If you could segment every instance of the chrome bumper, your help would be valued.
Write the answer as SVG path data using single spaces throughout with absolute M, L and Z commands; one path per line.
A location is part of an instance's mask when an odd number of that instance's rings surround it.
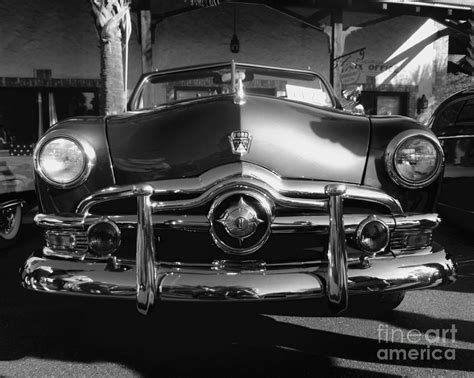
M 343 215 L 343 198 L 365 199 L 385 205 L 393 215 L 383 216 L 390 229 L 433 228 L 440 222 L 436 214 L 418 215 L 404 215 L 398 202 L 381 191 L 352 185 L 326 184 L 305 181 L 285 180 L 262 168 L 246 164 L 219 167 L 197 178 L 163 181 L 156 184 L 107 188 L 95 193 L 81 202 L 73 215 L 61 216 L 43 214 L 34 218 L 39 226 L 49 229 L 84 229 L 95 216 L 89 213 L 96 204 L 110 200 L 136 197 L 138 213 L 135 218 L 127 216 L 109 217 L 122 226 L 137 227 L 136 262 L 96 261 L 87 258 L 83 261 L 72 261 L 34 256 L 27 260 L 21 274 L 24 287 L 39 291 L 132 297 L 136 298 L 138 311 L 146 314 L 158 300 L 228 299 L 239 300 L 256 299 L 260 300 L 327 296 L 331 308 L 338 312 L 347 307 L 349 293 L 366 293 L 376 291 L 404 290 L 436 286 L 449 281 L 454 275 L 454 267 L 440 248 L 427 253 L 395 258 L 371 258 L 371 266 L 356 264 L 348 267 L 345 233 L 354 232 L 361 219 L 359 215 Z M 291 232 L 300 228 L 312 232 L 323 232 L 329 235 L 328 262 L 282 265 L 240 264 L 236 266 L 227 262 L 204 266 L 164 263 L 155 248 L 154 228 L 161 219 L 157 214 L 166 210 L 182 210 L 204 205 L 223 192 L 236 187 L 243 189 L 253 188 L 273 199 L 277 203 L 285 206 L 327 211 L 329 215 L 311 217 L 303 221 L 291 218 L 273 220 L 272 232 Z M 153 194 L 173 194 L 177 193 L 200 194 L 189 200 L 159 202 L 151 200 Z M 163 223 L 167 226 L 189 229 L 206 229 L 206 223 L 194 219 Z
M 153 295 L 162 300 L 216 300 L 237 301 L 299 299 L 323 297 L 329 294 L 326 289 L 329 268 L 327 262 L 315 262 L 303 264 L 267 265 L 255 262 L 237 265 L 221 261 L 211 265 L 153 264 L 153 274 L 156 279 L 157 285 Z M 136 280 L 138 269 L 134 262 L 116 262 L 78 261 L 44 258 L 40 252 L 29 258 L 22 270 L 22 284 L 26 288 L 42 292 L 53 292 L 80 295 L 113 297 L 135 299 L 137 295 Z M 444 250 L 435 244 L 432 252 L 424 255 L 414 255 L 395 258 L 389 257 L 372 259 L 369 268 L 358 264 L 350 264 L 347 270 L 347 290 L 349 294 L 368 294 L 429 288 L 448 283 L 454 280 L 455 275 L 453 262 L 447 258 Z

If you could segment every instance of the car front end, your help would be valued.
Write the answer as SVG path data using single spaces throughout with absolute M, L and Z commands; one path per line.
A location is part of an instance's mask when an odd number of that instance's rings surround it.
M 390 117 L 376 119 L 348 114 L 325 106 L 305 104 L 301 96 L 309 94 L 305 88 L 294 101 L 285 97 L 295 92 L 294 83 L 287 86 L 284 98 L 245 94 L 243 71 L 255 81 L 262 72 L 262 67 L 242 66 L 239 71 L 232 63 L 231 81 L 235 83 L 235 90 L 209 97 L 186 100 L 172 105 L 146 110 L 137 109 L 120 116 L 69 120 L 54 127 L 37 145 L 35 153 L 36 183 L 42 210 L 35 218 L 36 224 L 44 230 L 45 244 L 27 260 L 22 270 L 22 285 L 35 291 L 134 299 L 141 313 L 146 313 L 159 301 L 257 301 L 324 298 L 336 313 L 346 309 L 351 295 L 400 293 L 407 290 L 428 288 L 452 282 L 455 277 L 454 263 L 447 257 L 443 247 L 433 241 L 432 234 L 441 221 L 432 211 L 439 187 L 444 157 L 439 143 L 429 130 L 406 118 Z M 225 82 L 225 73 L 218 80 L 214 77 L 210 84 Z M 310 95 L 322 94 L 319 89 Z

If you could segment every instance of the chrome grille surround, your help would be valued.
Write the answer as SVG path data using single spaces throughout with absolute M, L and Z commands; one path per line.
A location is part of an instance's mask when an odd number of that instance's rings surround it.
M 86 232 L 71 230 L 47 230 L 44 235 L 46 247 L 45 254 L 57 256 L 62 253 L 65 257 L 70 257 L 83 258 L 88 250 L 88 242 Z
M 303 209 L 322 213 L 317 215 L 275 217 L 271 225 L 271 231 L 275 233 L 306 232 L 330 235 L 328 254 L 328 271 L 332 272 L 326 283 L 326 291 L 331 307 L 337 311 L 345 309 L 347 305 L 347 277 L 348 263 L 346 245 L 347 234 L 354 234 L 358 226 L 369 214 L 343 214 L 343 199 L 352 199 L 381 204 L 389 210 L 390 214 L 378 216 L 392 231 L 406 232 L 412 229 L 431 229 L 437 226 L 440 221 L 437 214 L 425 214 L 405 215 L 398 201 L 380 190 L 361 186 L 303 180 L 293 180 L 283 179 L 269 170 L 247 163 L 234 163 L 213 169 L 196 178 L 168 180 L 132 185 L 115 186 L 98 191 L 85 199 L 78 205 L 76 213 L 70 216 L 59 216 L 44 214 L 36 215 L 35 220 L 38 225 L 47 229 L 83 231 L 103 215 L 94 215 L 92 211 L 95 205 L 118 199 L 137 198 L 137 215 L 115 215 L 107 217 L 121 227 L 137 229 L 136 252 L 136 297 L 138 310 L 146 314 L 159 298 L 163 280 L 172 280 L 162 268 L 166 262 L 159 261 L 159 249 L 155 251 L 154 229 L 160 227 L 190 231 L 209 231 L 209 219 L 204 215 L 171 215 L 166 212 L 187 210 L 206 205 L 222 194 L 232 191 L 257 191 L 271 200 L 275 205 L 295 209 Z M 181 195 L 194 197 L 181 200 L 151 201 L 152 195 Z M 89 259 L 89 254 L 79 257 Z
M 144 183 L 152 186 L 154 195 L 196 195 L 195 198 L 162 202 L 158 201 L 152 203 L 152 212 L 161 211 L 187 209 L 200 206 L 212 200 L 219 194 L 228 190 L 242 188 L 242 189 L 253 188 L 265 192 L 278 205 L 289 207 L 319 209 L 323 211 L 328 211 L 328 201 L 325 192 L 325 188 L 330 182 L 293 179 L 284 179 L 269 170 L 253 164 L 243 162 L 220 166 L 205 172 L 200 177 L 166 180 Z M 403 210 L 399 202 L 381 190 L 353 184 L 346 184 L 346 198 L 377 203 L 389 208 L 391 214 L 401 214 Z M 124 185 L 107 188 L 99 191 L 86 198 L 77 206 L 76 214 L 88 215 L 95 204 L 121 198 L 135 197 L 135 185 Z

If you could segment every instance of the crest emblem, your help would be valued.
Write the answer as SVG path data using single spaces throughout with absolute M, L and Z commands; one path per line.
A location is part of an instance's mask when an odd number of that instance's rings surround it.
M 249 152 L 251 143 L 252 137 L 248 131 L 235 131 L 230 134 L 229 139 L 231 146 L 233 154 L 244 155 Z

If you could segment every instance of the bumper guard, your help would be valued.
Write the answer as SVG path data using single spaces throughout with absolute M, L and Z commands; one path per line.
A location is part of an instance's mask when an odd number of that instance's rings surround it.
M 358 294 L 396 291 L 434 287 L 453 280 L 455 276 L 454 264 L 436 243 L 422 252 L 395 258 L 390 256 L 372 258 L 369 265 L 358 262 L 348 262 L 346 247 L 346 232 L 354 232 L 360 219 L 350 214 L 344 217 L 348 224 L 343 223 L 343 198 L 367 199 L 385 204 L 394 215 L 385 216 L 391 229 L 435 228 L 439 221 L 436 215 L 404 215 L 396 200 L 379 191 L 348 185 L 286 181 L 259 167 L 244 164 L 221 167 L 195 180 L 161 182 L 160 190 L 150 185 L 108 188 L 100 191 L 82 201 L 74 215 L 64 216 L 39 215 L 35 219 L 40 226 L 47 228 L 84 228 L 91 216 L 88 211 L 97 203 L 114 199 L 136 197 L 138 212 L 136 219 L 122 218 L 123 223 L 136 224 L 137 231 L 136 248 L 136 261 L 119 261 L 112 257 L 108 260 L 55 259 L 47 257 L 47 253 L 30 256 L 22 270 L 22 284 L 27 288 L 39 291 L 135 298 L 139 312 L 146 314 L 161 300 L 259 300 L 304 298 L 327 296 L 331 308 L 337 313 L 348 307 L 348 294 Z M 274 222 L 272 231 L 292 231 L 298 228 L 329 234 L 328 260 L 301 263 L 267 264 L 254 261 L 236 264 L 228 261 L 216 261 L 212 264 L 191 264 L 162 262 L 156 250 L 154 233 L 155 211 L 192 208 L 207 202 L 236 185 L 242 188 L 253 188 L 264 192 L 276 202 L 289 206 L 329 211 L 329 230 L 327 216 L 320 216 L 304 222 L 292 219 Z M 193 199 L 167 202 L 156 202 L 151 200 L 152 194 L 185 192 L 183 186 L 190 193 L 201 193 Z M 193 219 L 187 227 L 206 229 L 206 223 Z M 172 222 L 166 226 L 181 227 L 179 222 Z M 302 194 L 317 195 L 315 199 L 305 198 Z M 217 182 L 214 176 L 224 178 Z M 301 198 L 292 197 L 297 192 Z

